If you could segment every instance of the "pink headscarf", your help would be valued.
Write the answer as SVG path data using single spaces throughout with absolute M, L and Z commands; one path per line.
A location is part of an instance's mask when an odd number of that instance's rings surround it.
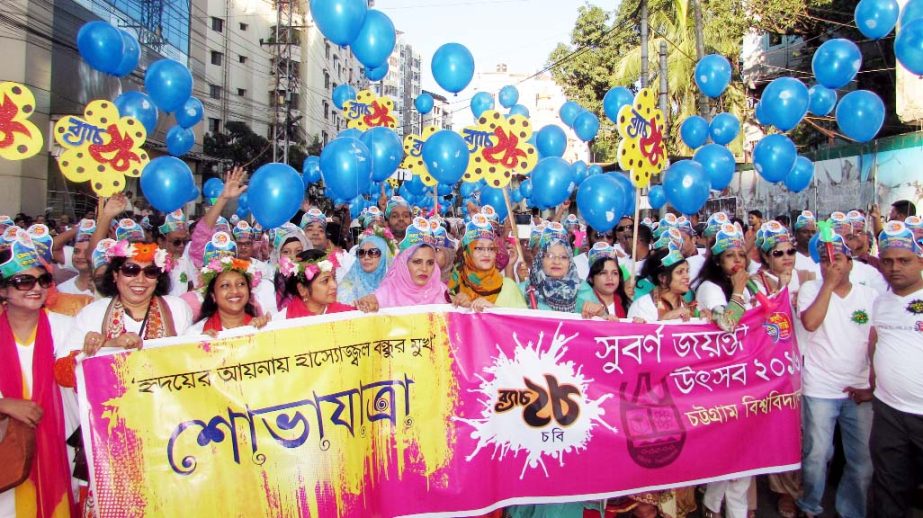
M 411 277 L 408 266 L 408 262 L 416 251 L 422 246 L 429 246 L 421 244 L 407 249 L 399 254 L 395 259 L 375 294 L 380 307 L 400 307 L 427 304 L 437 304 L 446 303 L 445 294 L 447 290 L 446 286 L 441 280 L 441 272 L 437 263 L 425 286 L 417 286 Z

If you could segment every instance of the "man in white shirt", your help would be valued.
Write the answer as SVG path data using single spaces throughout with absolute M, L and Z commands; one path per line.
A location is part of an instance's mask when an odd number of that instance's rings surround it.
M 797 217 L 793 226 L 797 253 L 795 263 L 795 270 L 813 272 L 816 278 L 820 276 L 820 267 L 811 257 L 809 249 L 811 240 L 817 231 L 816 224 L 816 220 L 812 212 L 805 210 Z
M 804 358 L 803 373 L 803 455 L 802 460 L 803 494 L 796 504 L 808 516 L 820 516 L 823 512 L 821 504 L 827 477 L 827 463 L 833 453 L 834 428 L 839 424 L 847 463 L 836 493 L 835 508 L 842 518 L 862 518 L 866 516 L 866 497 L 872 476 L 872 465 L 869 452 L 869 439 L 872 421 L 872 407 L 867 402 L 870 395 L 869 347 L 872 330 L 873 304 L 876 294 L 872 289 L 850 282 L 850 272 L 854 263 L 842 237 L 835 234 L 830 242 L 818 240 L 816 244 L 820 256 L 822 280 L 807 281 L 801 288 L 798 295 L 800 318 L 806 330 L 813 333 L 802 347 Z
M 874 391 L 874 415 L 871 438 L 871 453 L 874 471 L 869 503 L 870 517 L 902 517 L 907 515 L 913 492 L 923 480 L 923 278 L 923 251 L 913 238 L 913 234 L 902 222 L 892 221 L 885 224 L 879 238 L 880 266 L 890 287 L 889 291 L 879 297 L 875 304 L 873 324 L 878 337 L 873 356 L 876 385 Z

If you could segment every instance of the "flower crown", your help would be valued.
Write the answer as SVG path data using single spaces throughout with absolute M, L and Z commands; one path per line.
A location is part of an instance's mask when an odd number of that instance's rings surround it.
M 288 278 L 294 276 L 301 277 L 305 283 L 312 281 L 319 273 L 328 273 L 339 267 L 335 254 L 329 253 L 315 260 L 303 261 L 294 261 L 285 256 L 280 257 L 279 262 L 279 271 L 283 277 Z
M 126 240 L 119 240 L 106 251 L 107 262 L 111 262 L 113 258 L 130 258 L 138 262 L 151 262 L 168 273 L 173 268 L 173 261 L 171 257 L 165 249 L 159 248 L 155 243 L 145 243 L 139 242 L 131 243 Z
M 252 288 L 255 288 L 261 280 L 261 276 L 260 272 L 253 269 L 250 261 L 240 259 L 228 256 L 214 258 L 200 270 L 203 281 L 202 290 L 205 291 L 212 280 L 222 273 L 233 271 L 238 272 L 248 279 Z
M 389 228 L 380 226 L 376 224 L 373 224 L 360 234 L 360 242 L 363 236 L 376 236 L 385 241 L 393 257 L 396 254 L 397 246 L 396 240 Z

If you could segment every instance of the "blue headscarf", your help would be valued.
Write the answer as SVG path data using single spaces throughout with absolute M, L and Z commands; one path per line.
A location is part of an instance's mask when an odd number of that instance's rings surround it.
M 552 238 L 541 245 L 533 261 L 530 273 L 530 287 L 534 289 L 537 299 L 554 310 L 565 312 L 575 312 L 578 288 L 581 282 L 573 260 L 573 253 L 568 241 L 558 238 Z M 569 263 L 568 270 L 564 277 L 559 279 L 550 278 L 544 273 L 542 261 L 552 245 L 560 245 L 565 248 Z
M 357 300 L 375 291 L 381 283 L 393 258 L 391 250 L 385 240 L 375 235 L 365 235 L 360 241 L 357 250 L 365 243 L 370 242 L 381 251 L 382 255 L 377 268 L 371 272 L 365 272 L 358 259 L 353 264 L 340 283 L 338 289 L 338 302 L 343 304 L 354 305 Z

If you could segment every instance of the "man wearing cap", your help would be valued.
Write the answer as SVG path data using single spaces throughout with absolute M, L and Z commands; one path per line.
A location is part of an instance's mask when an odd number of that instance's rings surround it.
M 342 249 L 334 245 L 327 235 L 326 231 L 327 225 L 327 217 L 321 210 L 316 207 L 312 207 L 302 215 L 300 225 L 308 239 L 314 248 L 326 251 L 335 255 L 339 265 L 336 271 L 336 280 L 340 281 L 355 261 L 355 257 L 347 253 Z
M 387 203 L 385 210 L 385 218 L 392 233 L 397 241 L 403 240 L 408 226 L 410 226 L 412 218 L 411 207 L 404 198 L 397 196 L 393 196 Z
M 158 225 L 156 234 L 158 245 L 166 250 L 173 259 L 173 267 L 170 271 L 171 286 L 169 294 L 173 296 L 179 296 L 192 289 L 197 277 L 198 273 L 187 253 L 187 246 L 191 240 L 186 217 L 180 208 L 165 215 L 162 224 Z
M 795 247 L 797 252 L 795 258 L 795 269 L 814 273 L 817 278 L 820 274 L 820 266 L 812 258 L 810 252 L 810 242 L 817 231 L 815 215 L 811 211 L 805 210 L 796 218 L 793 226 L 795 239 Z
M 854 261 L 850 276 L 850 281 L 855 284 L 859 284 L 867 286 L 873 289 L 879 294 L 883 293 L 887 290 L 887 286 L 883 276 L 877 269 L 863 262 Z M 831 213 L 829 221 L 832 225 L 834 232 L 841 236 L 844 240 L 854 232 L 853 227 L 845 213 L 839 211 Z
M 834 429 L 838 423 L 847 462 L 836 492 L 835 506 L 838 514 L 845 518 L 860 518 L 866 516 L 866 498 L 872 475 L 869 442 L 872 420 L 872 407 L 867 402 L 870 395 L 870 342 L 872 334 L 873 303 L 877 296 L 874 289 L 850 282 L 850 272 L 855 264 L 842 236 L 833 233 L 814 243 L 820 256 L 822 279 L 807 281 L 797 294 L 801 322 L 812 335 L 801 347 L 804 355 L 802 378 L 803 431 L 804 435 L 802 453 L 803 494 L 796 504 L 808 516 L 819 516 L 824 512 L 821 504 L 827 477 L 827 464 L 833 453 Z
M 871 454 L 874 471 L 869 503 L 870 516 L 886 518 L 907 516 L 912 494 L 923 479 L 923 277 L 923 251 L 910 230 L 901 221 L 889 221 L 879 236 L 879 251 L 882 271 L 891 289 L 879 297 L 875 304 L 872 322 L 878 337 L 873 354 L 875 380 L 873 405 L 874 413 L 871 436 Z
M 847 222 L 850 224 L 851 230 L 845 237 L 846 243 L 853 252 L 854 259 L 870 266 L 879 271 L 879 259 L 871 254 L 871 248 L 870 237 L 865 228 L 866 224 L 866 218 L 859 210 L 852 210 L 847 213 Z
M 88 219 L 82 219 L 78 225 L 64 234 L 74 234 L 75 243 L 71 251 L 71 264 L 79 274 L 57 285 L 58 292 L 96 297 L 95 287 L 93 283 L 90 259 L 87 251 L 91 237 L 95 231 L 96 227 L 95 221 Z

